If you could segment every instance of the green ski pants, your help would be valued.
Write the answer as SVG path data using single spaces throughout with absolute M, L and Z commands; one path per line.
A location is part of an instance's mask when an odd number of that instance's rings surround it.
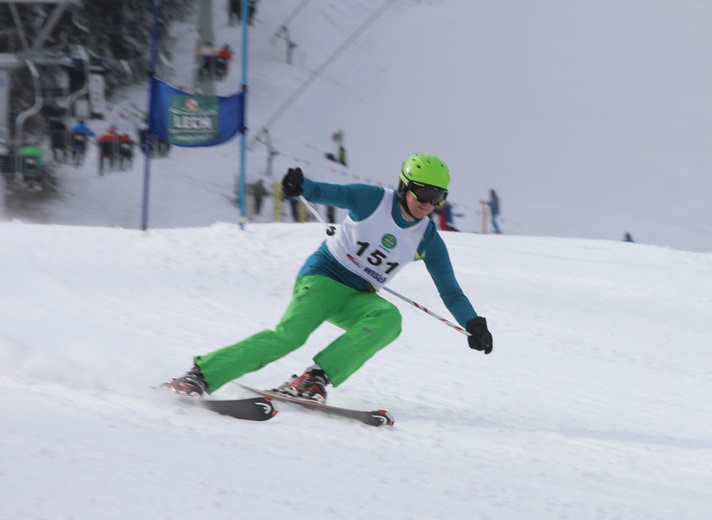
M 282 318 L 274 330 L 267 329 L 230 346 L 194 358 L 194 362 L 199 366 L 208 384 L 208 391 L 213 392 L 228 382 L 250 372 L 256 371 L 302 346 L 314 330 L 326 320 L 346 331 L 314 357 L 314 361 L 325 371 L 334 387 L 341 384 L 379 350 L 397 338 L 401 331 L 402 318 L 397 307 L 373 292 L 358 291 L 325 276 L 308 275 L 299 278 L 294 287 L 292 299 Z

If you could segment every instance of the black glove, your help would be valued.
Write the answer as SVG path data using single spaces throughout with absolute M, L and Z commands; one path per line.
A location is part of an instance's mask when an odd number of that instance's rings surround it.
M 298 168 L 290 168 L 282 181 L 282 190 L 285 197 L 290 198 L 297 197 L 303 193 L 303 186 L 304 176 L 302 170 Z
M 479 351 L 484 351 L 485 354 L 490 354 L 493 349 L 493 340 L 492 335 L 488 329 L 486 319 L 483 317 L 476 317 L 469 321 L 466 326 L 466 330 L 471 334 L 468 338 L 468 343 L 470 348 Z

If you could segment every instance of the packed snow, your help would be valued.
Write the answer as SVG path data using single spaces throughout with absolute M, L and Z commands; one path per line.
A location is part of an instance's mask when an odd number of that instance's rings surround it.
M 172 149 L 169 158 L 152 161 L 150 228 L 139 231 L 143 165 L 98 177 L 94 150 L 83 168 L 59 167 L 59 195 L 30 198 L 23 219 L 0 223 L 0 367 L 0 518 L 29 520 L 250 518 L 507 519 L 703 520 L 712 516 L 712 359 L 709 318 L 712 314 L 712 269 L 708 167 L 710 71 L 699 63 L 712 37 L 704 28 L 711 8 L 694 1 L 599 2 L 588 6 L 548 2 L 394 1 L 352 0 L 307 2 L 288 24 L 298 44 L 293 65 L 285 64 L 283 42 L 271 37 L 298 4 L 262 1 L 251 35 L 251 88 L 248 121 L 253 136 L 302 82 L 375 12 L 376 17 L 269 129 L 277 155 L 272 182 L 295 163 L 318 181 L 395 183 L 400 162 L 413 151 L 442 155 L 453 171 L 453 199 L 465 216 L 456 221 L 464 231 L 480 231 L 479 199 L 493 186 L 503 198 L 505 235 L 443 232 L 460 284 L 494 334 L 494 351 L 489 357 L 469 349 L 465 337 L 400 299 L 384 294 L 404 315 L 403 334 L 328 397 L 335 406 L 388 409 L 397 419 L 393 428 L 375 428 L 284 404 L 275 418 L 263 424 L 237 420 L 183 404 L 155 386 L 190 369 L 192 357 L 237 341 L 278 322 L 301 264 L 326 236 L 319 223 L 271 222 L 271 207 L 241 228 L 233 201 L 240 140 L 208 150 Z M 310 364 L 313 356 L 341 332 L 326 323 L 296 352 L 242 379 L 253 386 L 272 387 Z M 390 287 L 451 320 L 421 262 L 398 275 Z M 146 93 L 127 91 L 107 120 L 90 122 L 98 128 L 112 123 L 130 132 Z M 344 169 L 322 158 L 335 129 L 344 128 L 350 166 Z M 227 27 L 222 2 L 214 1 L 214 39 L 239 49 L 239 28 Z M 248 156 L 249 178 L 267 177 L 264 146 L 254 142 Z M 197 36 L 190 24 L 174 29 L 176 53 L 191 54 Z M 227 81 L 215 85 L 224 95 L 239 89 L 239 67 L 235 64 Z M 172 82 L 188 86 L 190 64 L 176 64 Z M 227 384 L 213 398 L 248 396 L 238 385 Z M 624 230 L 644 243 L 622 243 Z
M 250 423 L 183 406 L 151 387 L 190 368 L 193 356 L 221 347 L 275 324 L 286 305 L 298 266 L 325 236 L 319 224 L 259 224 L 244 230 L 228 222 L 200 228 L 148 231 L 8 223 L 0 225 L 0 283 L 3 288 L 0 361 L 3 387 L 0 460 L 0 513 L 7 519 L 232 518 L 450 518 L 705 519 L 712 513 L 712 354 L 709 346 L 712 284 L 710 255 L 621 242 L 444 233 L 462 286 L 494 333 L 494 351 L 489 357 L 469 349 L 465 337 L 398 299 L 385 295 L 403 310 L 404 333 L 329 396 L 332 405 L 389 409 L 397 424 L 387 431 L 282 405 L 277 416 L 267 423 Z M 311 357 L 340 333 L 326 323 L 297 352 L 242 379 L 253 385 L 271 387 L 309 365 Z M 423 264 L 408 267 L 391 287 L 441 314 L 446 314 Z M 234 385 L 228 385 L 214 395 L 216 399 L 245 395 Z

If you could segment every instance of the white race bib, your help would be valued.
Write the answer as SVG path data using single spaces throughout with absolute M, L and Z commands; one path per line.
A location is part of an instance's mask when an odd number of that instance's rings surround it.
M 327 238 L 326 243 L 328 249 L 338 262 L 351 271 L 359 275 L 375 286 L 382 287 L 406 264 L 414 260 L 420 243 L 429 223 L 429 218 L 423 218 L 416 224 L 407 228 L 402 228 L 397 225 L 391 214 L 395 192 L 391 190 L 386 190 L 376 210 L 364 220 L 355 221 L 348 215 L 342 224 L 338 233 Z

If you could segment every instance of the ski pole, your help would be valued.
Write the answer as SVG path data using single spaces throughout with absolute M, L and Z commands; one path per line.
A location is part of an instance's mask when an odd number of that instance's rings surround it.
M 393 290 L 387 287 L 383 287 L 384 290 L 388 292 L 419 309 L 461 333 L 467 336 L 471 336 L 472 335 L 462 327 L 451 322 L 445 318 L 442 317 L 416 302 Z
M 299 195 L 298 198 L 307 208 L 326 228 L 326 233 L 330 236 L 334 235 L 336 230 L 335 226 L 328 224 L 319 213 L 316 209 L 303 195 Z
M 422 311 L 438 320 L 461 333 L 467 336 L 472 336 L 464 328 L 449 321 L 416 302 L 385 286 L 382 289 L 410 304 Z M 336 229 L 333 225 L 328 224 L 308 200 L 303 195 L 299 195 L 298 198 L 323 225 L 327 228 L 326 233 L 330 236 L 335 233 Z

